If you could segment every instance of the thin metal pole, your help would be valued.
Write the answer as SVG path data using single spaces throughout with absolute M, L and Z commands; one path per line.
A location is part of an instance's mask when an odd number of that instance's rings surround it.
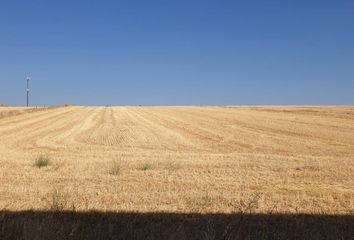
M 30 93 L 29 84 L 30 78 L 28 77 L 26 78 L 27 82 L 27 90 L 26 88 L 27 96 L 27 107 L 29 107 L 29 91 Z

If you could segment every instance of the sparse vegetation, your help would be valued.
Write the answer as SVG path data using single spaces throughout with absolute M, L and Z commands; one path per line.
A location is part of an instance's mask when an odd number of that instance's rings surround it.
M 182 169 L 182 168 L 181 164 L 177 163 L 169 163 L 167 164 L 166 165 L 166 169 L 171 172 L 176 171 Z
M 35 161 L 35 166 L 39 168 L 45 167 L 49 165 L 50 163 L 50 159 L 47 157 L 42 155 L 38 157 L 37 157 Z
M 111 166 L 109 172 L 109 174 L 117 176 L 118 175 L 121 173 L 121 167 L 119 163 L 115 161 L 111 164 Z
M 153 166 L 152 165 L 148 163 L 144 163 L 141 167 L 137 168 L 140 170 L 145 171 L 153 169 Z
M 198 204 L 198 206 L 202 211 L 211 206 L 212 206 L 213 203 L 214 205 L 214 199 L 207 193 L 203 195 L 200 200 Z
M 54 211 L 61 211 L 65 210 L 68 206 L 69 196 L 68 192 L 65 192 L 57 189 L 53 189 L 48 196 L 44 199 L 48 206 L 49 210 Z

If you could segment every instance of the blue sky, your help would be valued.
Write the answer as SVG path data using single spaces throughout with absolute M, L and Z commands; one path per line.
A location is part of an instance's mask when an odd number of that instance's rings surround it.
M 132 0 L 118 1 L 35 1 L 1 0 L 0 5 L 0 104 L 25 105 L 25 75 L 30 74 L 32 78 L 31 89 L 31 102 L 35 105 L 48 105 L 70 103 L 89 105 L 182 105 L 205 104 L 217 105 L 314 104 L 354 104 L 354 0 L 263 1 L 184 0 L 136 1 Z

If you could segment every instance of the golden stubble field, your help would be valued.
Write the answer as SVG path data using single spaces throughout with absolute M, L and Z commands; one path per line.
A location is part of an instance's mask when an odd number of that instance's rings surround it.
M 55 208 L 55 204 L 62 209 L 82 211 L 111 211 L 201 213 L 228 213 L 240 210 L 241 204 L 257 197 L 257 204 L 253 210 L 260 213 L 277 212 L 281 213 L 342 214 L 354 214 L 354 107 L 171 107 L 92 107 L 70 106 L 29 111 L 21 108 L 0 107 L 0 210 L 18 211 L 23 210 L 45 210 Z M 39 168 L 34 165 L 38 156 L 45 156 L 50 161 L 48 166 Z

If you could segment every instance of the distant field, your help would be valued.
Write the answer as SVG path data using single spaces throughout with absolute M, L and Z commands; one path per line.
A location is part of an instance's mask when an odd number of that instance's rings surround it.
M 42 210 L 105 211 L 191 213 L 230 213 L 246 211 L 262 214 L 273 213 L 292 214 L 296 213 L 354 215 L 354 107 L 162 107 L 89 107 L 71 106 L 10 115 L 7 107 L 0 107 L 0 146 L 0 209 L 9 211 Z M 48 166 L 36 167 L 35 162 L 40 155 L 49 160 Z M 22 108 L 11 108 L 10 111 L 27 111 Z
M 0 106 L 0 118 L 17 115 L 21 114 L 26 113 L 37 111 L 45 108 L 40 108 L 28 107 L 30 108 L 22 107 L 8 107 Z

